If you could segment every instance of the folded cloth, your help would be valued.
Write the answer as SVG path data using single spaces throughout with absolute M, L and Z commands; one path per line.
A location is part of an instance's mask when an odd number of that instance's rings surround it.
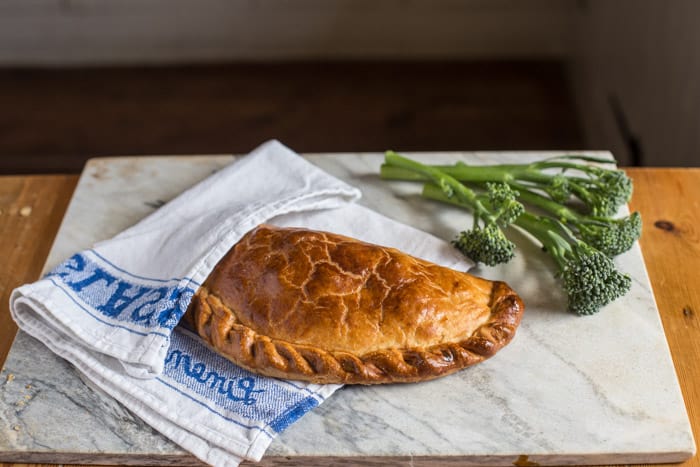
M 259 460 L 275 436 L 338 389 L 340 385 L 318 385 L 263 377 L 239 368 L 210 349 L 201 339 L 177 325 L 195 292 L 224 254 L 249 230 L 262 222 L 327 230 L 400 249 L 443 265 L 466 270 L 471 266 L 445 242 L 354 203 L 360 196 L 359 190 L 326 173 L 276 141 L 271 141 L 204 180 L 121 234 L 72 256 L 37 282 L 14 289 L 10 301 L 11 313 L 18 326 L 74 365 L 91 384 L 109 394 L 157 430 L 205 462 L 215 465 L 237 465 L 242 459 Z

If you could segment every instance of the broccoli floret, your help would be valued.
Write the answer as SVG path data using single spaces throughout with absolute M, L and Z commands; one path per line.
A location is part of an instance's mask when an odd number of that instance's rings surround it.
M 524 206 L 518 201 L 519 193 L 506 183 L 486 183 L 486 194 L 479 197 L 489 208 L 493 213 L 497 223 L 505 228 L 516 220 L 524 211 Z
M 580 238 L 593 247 L 611 257 L 621 254 L 629 250 L 641 235 L 642 226 L 640 213 L 635 212 L 628 216 L 621 218 L 581 214 L 568 207 L 553 201 L 546 197 L 520 186 L 519 192 L 521 200 L 545 211 L 564 223 L 571 229 L 579 234 Z
M 567 178 L 561 174 L 557 174 L 551 179 L 552 180 L 541 188 L 549 195 L 549 197 L 557 203 L 566 203 L 571 197 L 570 193 L 571 193 Z
M 571 193 L 581 201 L 590 215 L 609 217 L 615 215 L 620 207 L 629 201 L 632 191 L 632 182 L 623 171 L 603 169 L 596 167 L 589 167 L 588 178 L 573 177 L 573 182 L 569 184 Z
M 514 245 L 505 235 L 502 229 L 514 222 L 524 211 L 523 205 L 517 201 L 518 193 L 505 183 L 487 183 L 487 194 L 476 197 L 490 212 L 490 216 L 474 215 L 474 224 L 471 230 L 461 232 L 453 243 L 462 253 L 476 262 L 492 266 L 510 261 L 514 255 Z M 428 184 L 424 189 L 424 193 L 430 189 Z
M 596 217 L 582 218 L 576 225 L 582 239 L 597 249 L 609 256 L 613 257 L 628 251 L 640 237 L 642 228 L 641 217 L 638 212 L 634 212 L 629 216 L 618 219 Z
M 541 243 L 543 248 L 553 259 L 558 267 L 557 276 L 561 279 L 563 290 L 567 293 L 569 311 L 582 315 L 590 315 L 598 312 L 601 308 L 627 293 L 631 286 L 631 278 L 627 275 L 619 272 L 611 258 L 578 238 L 562 223 L 547 217 L 539 216 L 526 212 L 516 220 L 515 224 L 529 233 Z
M 469 258 L 478 263 L 483 263 L 490 266 L 509 262 L 514 257 L 514 244 L 509 240 L 498 226 L 493 224 L 489 224 L 484 227 L 477 226 L 469 230 L 461 231 L 458 235 L 457 239 L 452 242 L 455 247 L 462 253 Z
M 505 183 L 488 183 L 485 194 L 477 194 L 476 192 L 440 170 L 403 157 L 389 150 L 385 156 L 385 164 L 420 175 L 431 182 L 424 187 L 424 191 L 435 191 L 442 198 L 468 208 L 472 211 L 474 219 L 472 229 L 460 232 L 453 245 L 472 260 L 492 266 L 507 262 L 514 256 L 515 245 L 506 237 L 502 229 L 508 226 L 524 211 L 524 207 L 516 199 L 518 193 Z

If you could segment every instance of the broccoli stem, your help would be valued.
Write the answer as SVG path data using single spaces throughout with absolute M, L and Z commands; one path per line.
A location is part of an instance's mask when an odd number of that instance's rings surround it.
M 559 249 L 558 244 L 550 237 L 549 232 L 551 226 L 543 224 L 539 218 L 527 212 L 523 212 L 513 223 L 528 231 L 546 248 L 552 248 Z M 447 197 L 440 188 L 430 183 L 423 184 L 422 196 L 426 198 L 450 204 L 464 208 L 470 207 L 456 199 Z M 558 260 L 560 267 L 562 263 Z
M 551 235 L 559 228 L 556 224 L 545 218 L 537 216 L 525 211 L 512 223 L 528 232 L 539 241 L 544 249 L 550 252 L 557 263 L 559 267 L 563 267 L 565 263 L 563 250 L 566 250 L 565 241 L 559 234 Z M 458 200 L 445 196 L 439 187 L 429 183 L 423 184 L 422 196 L 428 199 L 450 204 L 464 208 L 469 207 Z
M 591 165 L 583 162 L 614 163 L 608 159 L 575 155 L 554 157 L 536 162 L 520 164 L 469 165 L 461 162 L 451 165 L 426 165 L 425 167 L 438 170 L 443 174 L 463 183 L 478 183 L 497 182 L 506 183 L 514 187 L 519 185 L 540 190 L 557 203 L 563 204 L 577 197 L 590 214 L 609 217 L 615 214 L 620 206 L 629 201 L 632 191 L 632 181 L 620 170 Z M 380 170 L 380 176 L 384 179 L 422 181 L 432 180 L 424 173 L 419 173 L 396 166 L 389 159 L 397 153 L 389 151 L 388 158 Z
M 429 181 L 429 177 L 415 171 L 385 163 L 380 166 L 380 177 L 385 180 L 421 181 Z M 441 166 L 433 166 L 434 168 L 438 168 L 439 170 L 443 170 Z
M 387 165 L 414 172 L 429 180 L 443 196 L 471 210 L 473 214 L 473 224 L 471 229 L 460 232 L 453 245 L 465 255 L 478 263 L 483 263 L 491 266 L 507 262 L 513 257 L 515 246 L 504 234 L 501 228 L 511 223 L 525 208 L 516 200 L 517 194 L 505 183 L 487 183 L 485 193 L 479 195 L 470 188 L 440 170 L 403 157 L 391 151 L 387 151 L 385 161 Z
M 519 184 L 512 184 L 518 191 L 519 195 L 519 199 L 530 205 L 534 206 L 552 215 L 563 222 L 570 222 L 574 224 L 578 227 L 584 224 L 590 224 L 603 226 L 615 220 L 608 217 L 584 215 L 577 212 L 566 206 L 538 193 L 534 192 L 527 187 Z
M 566 156 L 559 156 L 527 164 L 505 164 L 479 165 L 468 165 L 461 162 L 449 165 L 428 165 L 463 182 L 509 181 L 516 179 L 534 182 L 551 180 L 552 174 L 541 174 L 537 172 L 545 169 L 576 170 L 588 173 L 595 171 L 593 167 L 578 163 L 565 161 L 572 160 L 590 162 L 602 164 L 612 164 L 616 162 L 610 159 L 579 155 L 570 155 Z M 425 176 L 410 170 L 385 163 L 380 168 L 380 178 L 388 180 L 423 181 L 429 180 Z M 588 181 L 581 177 L 568 177 L 572 180 L 581 181 Z M 398 155 L 395 151 L 387 151 L 387 154 Z
M 577 232 L 580 237 L 592 246 L 609 256 L 613 257 L 628 251 L 639 238 L 641 234 L 641 220 L 639 213 L 635 212 L 624 218 L 615 218 L 604 216 L 584 215 L 524 187 L 518 185 L 519 199 L 527 204 L 534 206 L 548 213 Z
M 554 222 L 550 222 L 549 219 L 540 217 L 527 212 L 525 212 L 513 223 L 526 231 L 540 242 L 543 249 L 549 253 L 556 263 L 560 270 L 566 266 L 567 262 L 566 254 L 572 250 L 566 240 L 559 235 L 561 231 Z
M 472 182 L 476 183 L 489 182 L 504 182 L 509 183 L 516 180 L 541 183 L 548 183 L 553 179 L 554 175 L 543 173 L 531 165 L 506 164 L 475 166 L 458 163 L 454 165 L 425 165 L 425 167 L 438 170 L 442 173 L 455 179 L 460 182 Z M 425 174 L 421 176 L 407 167 L 403 167 L 397 163 L 395 157 L 403 157 L 392 151 L 387 151 L 386 156 L 386 162 L 380 168 L 380 177 L 387 180 L 426 181 L 432 178 Z
M 557 217 L 558 219 L 568 221 L 576 221 L 580 219 L 580 215 L 569 208 L 547 197 L 534 192 L 527 187 L 520 184 L 514 184 L 514 188 L 518 189 L 519 195 L 519 199 L 531 205 L 539 208 Z
M 425 183 L 423 186 L 421 195 L 426 198 L 450 204 L 464 208 L 470 208 L 457 200 L 453 198 L 447 197 L 439 187 L 433 184 L 429 183 Z
M 576 221 L 580 219 L 580 215 L 567 207 L 548 198 L 532 191 L 524 185 L 516 183 L 511 183 L 511 186 L 519 192 L 518 199 L 532 205 L 537 207 L 554 215 L 561 220 L 572 221 Z M 425 184 L 423 188 L 423 197 L 445 202 L 452 202 L 452 204 L 459 204 L 441 195 L 439 188 L 430 184 Z M 414 179 L 417 181 L 426 180 L 425 177 Z M 398 171 L 395 175 L 399 175 Z
M 463 204 L 475 210 L 479 217 L 495 220 L 493 217 L 478 199 L 475 192 L 448 174 L 444 172 L 440 168 L 423 164 L 404 157 L 392 151 L 388 151 L 385 156 L 386 165 L 393 168 L 419 175 L 425 180 L 430 180 L 437 185 L 446 197 L 451 198 L 455 197 Z

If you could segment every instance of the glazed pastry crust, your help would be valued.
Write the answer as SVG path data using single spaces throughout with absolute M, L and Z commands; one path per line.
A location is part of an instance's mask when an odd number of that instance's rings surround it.
M 366 384 L 424 381 L 449 374 L 492 356 L 512 339 L 520 322 L 525 307 L 518 295 L 503 282 L 487 280 L 421 260 L 394 249 L 370 244 L 332 233 L 261 225 L 249 232 L 226 254 L 194 296 L 186 316 L 198 334 L 219 353 L 243 368 L 268 376 L 322 383 Z

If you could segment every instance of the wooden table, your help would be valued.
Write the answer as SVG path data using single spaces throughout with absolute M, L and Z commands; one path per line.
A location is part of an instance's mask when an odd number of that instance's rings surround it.
M 635 191 L 630 208 L 641 212 L 643 220 L 642 250 L 655 295 L 696 440 L 700 438 L 700 276 L 700 191 L 700 169 L 631 168 L 626 171 L 634 179 Z M 40 272 L 78 179 L 76 175 L 0 176 L 0 255 L 3 265 L 0 271 L 0 361 L 4 362 L 17 328 L 10 318 L 8 306 L 9 293 L 17 285 L 35 280 Z M 682 465 L 700 466 L 700 457 L 697 455 Z

